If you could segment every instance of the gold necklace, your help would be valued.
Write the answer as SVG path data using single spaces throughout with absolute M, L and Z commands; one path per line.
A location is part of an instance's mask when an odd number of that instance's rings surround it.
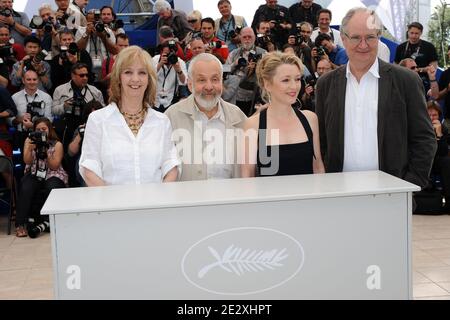
M 128 113 L 124 111 L 120 110 L 121 114 L 123 115 L 128 126 L 135 136 L 138 132 L 144 122 L 146 113 L 146 108 L 142 108 L 141 110 L 135 113 Z

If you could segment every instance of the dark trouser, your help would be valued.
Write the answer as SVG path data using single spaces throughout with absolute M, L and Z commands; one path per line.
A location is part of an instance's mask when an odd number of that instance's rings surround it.
M 250 116 L 253 112 L 253 108 L 252 101 L 236 101 L 236 104 L 242 111 L 246 116 Z
M 66 187 L 63 181 L 56 177 L 52 177 L 46 180 L 40 181 L 34 176 L 30 174 L 26 174 L 22 179 L 21 182 L 17 204 L 16 215 L 16 227 L 27 223 L 29 217 L 33 217 L 37 223 L 44 220 L 40 215 L 40 211 L 52 189 Z M 47 216 L 45 220 L 48 220 Z

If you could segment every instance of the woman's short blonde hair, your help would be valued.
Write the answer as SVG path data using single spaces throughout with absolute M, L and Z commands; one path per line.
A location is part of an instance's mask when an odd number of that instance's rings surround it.
M 256 69 L 256 73 L 259 86 L 261 89 L 261 95 L 262 99 L 266 102 L 270 102 L 270 98 L 268 93 L 265 88 L 265 83 L 271 83 L 274 76 L 278 67 L 284 64 L 297 66 L 299 69 L 302 76 L 303 74 L 303 64 L 299 57 L 293 54 L 281 53 L 283 52 L 276 51 L 265 54 L 262 58 L 258 63 Z
M 120 76 L 124 69 L 125 69 L 137 62 L 144 65 L 148 75 L 148 85 L 145 91 L 143 101 L 143 106 L 146 107 L 148 103 L 151 107 L 155 105 L 156 98 L 157 82 L 156 73 L 153 66 L 152 59 L 149 53 L 137 46 L 131 46 L 124 49 L 117 55 L 111 74 L 110 86 L 111 94 L 109 99 L 109 103 L 114 102 L 119 106 L 121 103 L 121 87 Z

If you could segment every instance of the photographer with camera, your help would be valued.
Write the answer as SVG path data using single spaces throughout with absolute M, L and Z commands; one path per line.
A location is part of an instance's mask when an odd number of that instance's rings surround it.
M 176 48 L 175 41 L 171 40 L 160 45 L 160 54 L 153 57 L 153 64 L 157 74 L 157 81 L 156 102 L 155 109 L 163 113 L 171 105 L 177 102 L 181 99 L 180 95 L 179 86 L 187 86 L 187 72 L 185 62 L 176 55 Z
M 39 16 L 33 16 L 29 25 L 31 28 L 36 30 L 36 34 L 37 38 L 41 40 L 41 45 L 43 50 L 45 50 L 53 55 L 58 53 L 58 38 L 57 40 L 58 31 L 61 27 L 58 21 L 52 8 L 49 4 L 43 4 L 38 8 Z
M 226 60 L 229 54 L 228 46 L 225 43 L 215 36 L 215 23 L 213 19 L 209 17 L 202 19 L 201 24 L 201 38 L 205 46 L 205 52 L 210 53 L 217 57 L 223 64 Z M 190 60 L 192 57 L 192 52 L 188 49 L 186 52 L 186 60 Z
M 33 70 L 28 70 L 24 73 L 22 81 L 24 85 L 24 89 L 14 94 L 12 98 L 17 108 L 17 115 L 13 118 L 11 118 L 12 123 L 16 128 L 18 132 L 26 132 L 32 129 L 33 122 L 36 118 L 45 117 L 52 121 L 53 118 L 52 113 L 52 99 L 50 95 L 38 89 L 39 79 L 37 73 Z M 20 148 L 23 152 L 23 143 Z M 24 137 L 21 141 L 22 141 L 26 138 Z
M 241 47 L 232 51 L 227 60 L 227 64 L 231 66 L 231 73 L 240 77 L 240 81 L 236 93 L 236 104 L 248 117 L 253 111 L 255 97 L 258 89 L 256 76 L 255 72 L 257 63 L 267 51 L 259 47 L 255 46 L 255 35 L 252 28 L 246 27 L 241 30 Z
M 328 59 L 333 64 L 335 69 L 338 66 L 346 64 L 348 61 L 348 57 L 344 48 L 336 45 L 328 34 L 321 34 L 316 38 L 315 43 L 316 47 L 312 49 L 312 56 L 316 64 L 319 60 L 324 59 Z
M 316 98 L 315 91 L 317 82 L 320 77 L 325 74 L 335 69 L 334 68 L 331 62 L 327 59 L 320 59 L 317 64 L 317 69 L 316 73 L 304 78 L 303 80 L 305 89 L 301 99 L 303 107 L 302 109 L 309 110 L 315 112 L 315 102 Z
M 60 45 L 59 49 L 60 53 L 53 58 L 51 62 L 51 78 L 53 86 L 53 91 L 57 87 L 71 80 L 71 70 L 72 66 L 79 62 L 86 64 L 88 68 L 89 78 L 88 82 L 92 84 L 94 80 L 94 77 L 92 73 L 92 61 L 89 53 L 85 50 L 79 50 L 72 32 L 68 30 L 63 30 L 58 33 Z
M 221 18 L 215 20 L 215 31 L 217 38 L 223 41 L 227 44 L 229 52 L 233 51 L 235 49 L 239 46 L 240 42 L 240 32 L 242 28 L 247 27 L 247 24 L 244 17 L 231 14 L 231 4 L 229 0 L 218 0 L 218 7 L 219 11 L 222 16 Z
M 56 5 L 58 7 L 55 14 L 56 18 L 62 26 L 64 26 L 71 30 L 76 29 L 80 26 L 86 27 L 87 23 L 84 13 L 82 13 L 76 8 L 72 9 L 70 5 L 70 0 L 55 0 Z
M 10 73 L 12 69 L 12 65 L 18 61 L 22 60 L 25 54 L 24 46 L 15 42 L 13 38 L 12 39 L 10 35 L 10 31 L 8 27 L 0 25 L 0 57 L 5 64 L 9 67 Z M 9 72 L 8 77 L 9 79 Z
M 310 41 L 308 37 L 304 35 L 301 29 L 301 24 L 297 24 L 296 29 L 292 29 L 290 34 L 288 38 L 288 45 L 292 46 L 296 55 L 301 59 L 304 65 L 308 70 L 309 72 L 313 72 L 312 55 L 311 53 L 312 49 L 309 45 L 308 41 Z M 305 28 L 305 26 L 302 27 Z
M 119 34 L 125 34 L 125 30 L 123 29 L 124 25 L 124 24 L 123 20 L 117 18 L 116 14 L 111 6 L 103 6 L 100 10 L 100 18 L 102 22 L 106 25 L 108 25 L 111 30 L 113 31 L 115 36 Z
M 100 11 L 96 9 L 91 9 L 87 15 L 87 28 L 79 27 L 75 36 L 75 40 L 80 50 L 85 50 L 90 54 L 92 61 L 92 71 L 96 77 L 96 81 L 101 81 L 101 71 L 102 61 L 109 56 L 117 54 L 118 51 L 115 45 L 116 39 L 113 31 L 106 25 L 101 22 L 100 17 Z
M 40 216 L 40 211 L 52 189 L 66 187 L 68 183 L 68 177 L 62 166 L 62 161 L 64 153 L 62 144 L 59 142 L 50 120 L 44 117 L 36 119 L 33 124 L 33 130 L 25 140 L 23 158 L 26 165 L 19 189 L 16 214 L 16 237 L 26 237 L 27 233 L 31 238 L 35 238 L 42 232 L 49 229 L 48 216 Z
M 28 26 L 30 22 L 28 16 L 23 12 L 18 12 L 13 9 L 13 0 L 0 0 L 0 24 L 7 25 L 10 29 L 11 35 L 15 42 L 24 45 L 25 37 L 30 36 L 32 33 L 31 29 Z
M 71 81 L 57 87 L 54 92 L 53 97 L 53 109 L 52 111 L 54 115 L 63 116 L 55 122 L 55 128 L 57 133 L 61 138 L 65 151 L 73 136 L 73 133 L 78 126 L 81 125 L 81 115 L 86 104 L 93 100 L 97 101 L 104 105 L 104 102 L 102 94 L 97 88 L 88 84 L 88 78 L 89 74 L 87 65 L 82 63 L 77 63 L 72 66 L 71 73 Z
M 445 213 L 450 214 L 450 158 L 448 154 L 449 147 L 448 144 L 449 133 L 448 128 L 444 120 L 441 121 L 442 117 L 442 112 L 438 102 L 434 101 L 427 101 L 427 109 L 435 134 L 437 145 L 437 150 L 434 159 L 431 173 L 440 175 L 442 184 L 442 193 L 445 198 L 445 206 L 442 207 L 442 212 Z
M 51 69 L 49 64 L 45 61 L 43 61 L 47 55 L 46 51 L 41 49 L 41 43 L 39 39 L 33 36 L 29 36 L 24 39 L 25 47 L 25 52 L 26 54 L 22 60 L 17 62 L 13 66 L 13 70 L 10 76 L 11 84 L 17 87 L 23 88 L 22 77 L 23 79 L 23 73 L 28 70 L 34 70 L 38 74 L 40 82 L 39 83 L 39 89 L 46 92 L 51 89 L 52 85 L 51 81 L 50 76 Z
M 52 99 L 50 95 L 38 89 L 39 79 L 37 73 L 33 70 L 29 70 L 24 73 L 22 81 L 24 85 L 24 89 L 14 94 L 12 97 L 17 109 L 17 116 L 9 118 L 9 122 L 17 129 L 14 133 L 14 147 L 19 148 L 22 155 L 24 150 L 24 142 L 30 130 L 32 130 L 34 119 L 41 117 L 46 117 L 52 121 L 53 117 L 51 112 L 52 104 Z M 24 168 L 24 164 L 22 161 L 22 168 Z
M 255 13 L 252 23 L 252 27 L 255 31 L 260 21 L 269 21 L 271 33 L 273 37 L 274 43 L 279 49 L 287 42 L 287 38 L 289 31 L 292 27 L 292 23 L 290 15 L 288 9 L 285 7 L 277 4 L 278 0 L 266 0 L 266 4 L 259 7 Z
M 277 50 L 273 37 L 271 34 L 270 29 L 270 23 L 267 21 L 262 21 L 258 24 L 257 29 L 256 40 L 255 44 L 261 48 L 262 48 L 268 52 L 272 52 Z

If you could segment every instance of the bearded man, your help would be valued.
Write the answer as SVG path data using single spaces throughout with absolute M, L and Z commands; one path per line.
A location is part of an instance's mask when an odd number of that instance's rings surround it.
M 221 97 L 223 89 L 222 79 L 223 69 L 221 62 L 214 55 L 207 53 L 201 53 L 191 60 L 188 71 L 188 86 L 192 94 L 187 98 L 169 107 L 165 113 L 171 121 L 173 132 L 173 139 L 177 148 L 182 165 L 181 181 L 213 179 L 235 178 L 240 177 L 240 156 L 242 148 L 238 142 L 244 124 L 247 118 L 243 112 L 235 105 L 225 102 Z

